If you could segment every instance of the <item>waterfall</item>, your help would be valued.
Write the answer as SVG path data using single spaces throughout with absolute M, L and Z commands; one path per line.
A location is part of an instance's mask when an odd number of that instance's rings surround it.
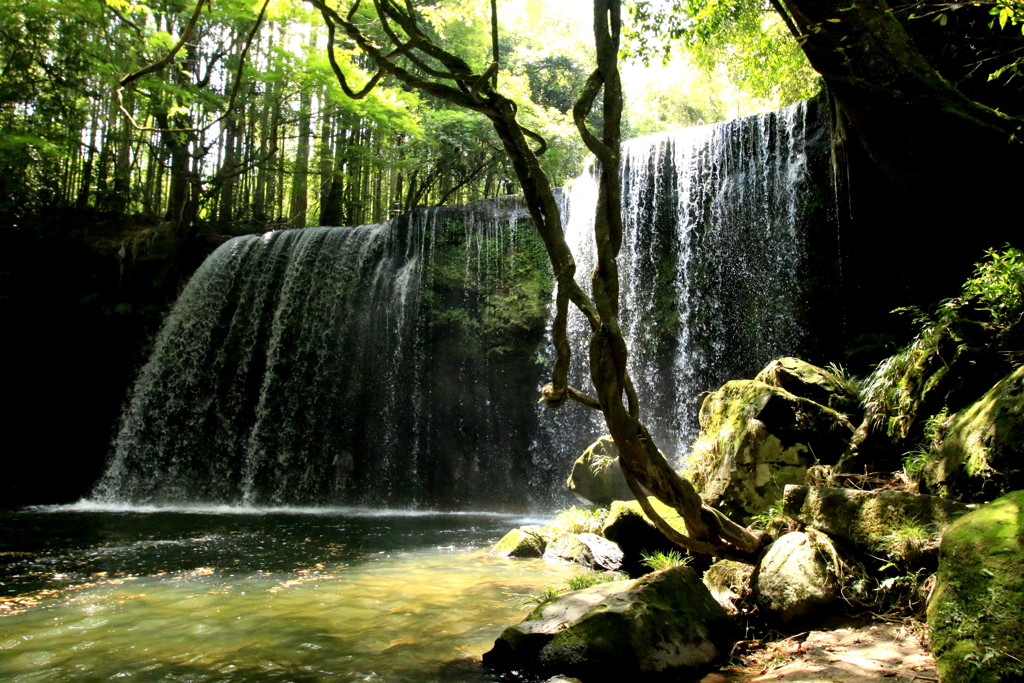
M 151 358 L 140 374 L 114 444 L 113 456 L 92 497 L 106 502 L 277 505 L 351 504 L 456 507 L 529 503 L 513 484 L 523 481 L 533 414 L 532 393 L 538 370 L 532 359 L 543 333 L 549 279 L 537 260 L 543 257 L 524 212 L 513 199 L 486 202 L 464 209 L 430 209 L 379 225 L 278 231 L 232 239 L 210 256 L 191 279 L 159 332 Z M 537 311 L 516 320 L 489 320 L 504 296 L 518 295 L 514 288 L 536 288 Z M 494 336 L 514 337 L 497 345 Z
M 536 407 L 536 390 L 550 361 L 544 338 L 552 286 L 547 256 L 520 203 L 508 197 L 460 208 L 420 210 L 377 226 L 288 230 L 236 238 L 222 245 L 195 273 L 162 328 L 123 415 L 110 462 L 92 497 L 101 501 L 156 504 L 329 505 L 519 508 L 558 499 L 569 467 L 581 448 L 607 430 L 596 414 L 571 404 L 553 412 Z M 621 256 L 622 316 L 644 419 L 667 456 L 682 458 L 695 433 L 700 395 L 735 377 L 750 377 L 774 356 L 829 354 L 841 326 L 833 293 L 838 261 L 824 112 L 803 103 L 779 112 L 632 141 L 623 146 L 624 241 Z M 594 261 L 592 226 L 596 189 L 592 173 L 585 173 L 563 197 L 567 232 L 584 288 Z M 575 353 L 572 383 L 589 390 L 585 321 L 576 315 L 569 320 Z
M 700 398 L 729 379 L 751 377 L 772 358 L 784 355 L 828 356 L 841 323 L 833 298 L 837 252 L 833 189 L 830 183 L 825 115 L 813 102 L 798 104 L 777 112 L 627 141 L 622 149 L 623 241 L 619 259 L 621 278 L 621 321 L 630 353 L 629 368 L 638 392 L 644 420 L 667 457 L 679 461 L 696 435 Z M 566 237 L 577 261 L 577 279 L 586 290 L 596 258 L 593 236 L 593 209 L 598 188 L 593 170 L 573 182 L 566 201 Z M 575 354 L 571 382 L 590 389 L 585 356 L 589 331 L 585 319 L 575 311 L 568 324 Z M 562 434 L 583 434 L 571 447 L 577 448 L 607 431 L 599 415 L 581 417 L 568 414 L 556 418 L 552 429 Z

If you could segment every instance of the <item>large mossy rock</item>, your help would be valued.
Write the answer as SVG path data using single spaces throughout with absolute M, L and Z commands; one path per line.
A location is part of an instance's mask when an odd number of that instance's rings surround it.
M 568 488 L 579 497 L 597 506 L 606 507 L 616 500 L 632 500 L 634 497 L 627 484 L 618 459 L 618 450 L 611 436 L 604 436 L 587 448 L 575 462 L 567 482 Z
M 836 550 L 828 536 L 813 530 L 805 532 L 792 532 L 784 535 L 770 545 L 752 578 L 754 598 L 762 614 L 772 621 L 781 625 L 798 624 L 823 612 L 838 599 L 840 585 L 839 572 L 840 564 Z
M 897 491 L 865 491 L 850 489 L 790 485 L 785 488 L 783 503 L 783 513 L 808 527 L 824 532 L 833 538 L 845 540 L 871 550 L 887 549 L 900 555 L 899 559 L 918 560 L 916 556 L 929 552 L 928 544 L 939 536 L 946 527 L 969 510 L 967 506 L 958 502 L 933 496 L 921 495 Z M 919 538 L 917 534 L 919 530 L 925 534 Z M 920 540 L 921 547 L 912 546 Z
M 518 528 L 510 531 L 493 546 L 490 552 L 495 555 L 516 558 L 538 558 L 543 556 L 547 544 L 546 540 L 538 531 L 524 528 Z
M 942 495 L 968 501 L 990 500 L 1006 492 L 1024 488 L 1024 365 L 1000 381 L 976 402 L 951 417 L 941 436 L 941 442 L 936 455 L 925 467 L 924 478 L 929 489 Z
M 1000 363 L 991 350 L 994 341 L 986 325 L 955 317 L 924 328 L 908 346 L 883 361 L 867 379 L 863 397 L 866 414 L 852 441 L 850 452 L 836 470 L 847 472 L 860 472 L 898 469 L 902 457 L 919 443 L 925 434 L 929 419 L 944 409 L 960 411 L 988 390 L 1000 375 L 993 375 Z
M 847 385 L 840 381 L 834 373 L 794 357 L 785 357 L 772 361 L 754 379 L 783 389 L 794 395 L 809 399 L 846 415 L 856 415 L 861 412 L 858 394 Z
M 679 547 L 666 538 L 655 526 L 653 522 L 645 515 L 637 501 L 615 501 L 611 506 L 602 526 L 601 535 L 614 542 L 621 548 L 623 555 L 622 570 L 635 577 L 650 571 L 642 563 L 643 555 L 659 552 L 679 551 Z M 653 497 L 648 497 L 648 501 L 658 515 L 671 526 L 685 535 L 687 534 L 685 523 L 676 511 Z
M 682 676 L 700 671 L 728 654 L 733 638 L 733 625 L 724 611 L 712 597 L 694 571 L 686 567 L 676 567 L 635 580 L 602 584 L 560 596 L 538 607 L 520 624 L 507 628 L 484 657 L 484 664 L 498 671 L 524 671 L 543 676 L 559 674 L 577 676 L 584 680 L 632 680 L 637 676 L 669 673 Z
M 1024 536 L 1024 490 L 1005 496 L 964 516 L 948 528 L 942 539 L 936 586 L 927 612 L 932 648 L 941 679 L 950 682 L 987 682 L 1024 680 Z
M 847 447 L 854 428 L 844 415 L 824 405 L 758 380 L 733 380 L 705 398 L 700 413 L 701 434 L 693 445 L 685 473 L 694 483 L 705 502 L 744 522 L 763 512 L 780 499 L 785 485 L 803 483 L 808 467 L 816 464 L 833 465 Z

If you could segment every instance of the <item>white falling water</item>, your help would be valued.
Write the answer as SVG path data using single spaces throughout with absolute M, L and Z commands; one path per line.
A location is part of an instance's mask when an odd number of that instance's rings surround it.
M 460 209 L 423 210 L 385 224 L 350 228 L 311 228 L 235 238 L 213 253 L 192 278 L 166 320 L 122 418 L 109 467 L 92 495 L 99 501 L 150 504 L 326 505 L 353 504 L 453 507 L 527 502 L 507 484 L 523 477 L 533 416 L 530 394 L 538 372 L 530 361 L 543 328 L 525 343 L 524 369 L 501 372 L 497 368 L 515 361 L 517 350 L 491 354 L 485 339 L 472 337 L 495 292 L 533 274 L 509 271 L 522 256 L 519 240 L 536 239 L 515 201 L 508 198 Z
M 808 263 L 809 230 L 830 225 L 831 187 L 809 174 L 809 155 L 822 155 L 822 145 L 808 139 L 821 125 L 805 103 L 774 113 L 632 140 L 623 145 L 622 160 L 624 238 L 620 258 L 622 322 L 630 352 L 630 370 L 640 397 L 642 415 L 664 453 L 677 459 L 684 457 L 695 434 L 700 397 L 729 379 L 750 377 L 775 356 L 804 353 L 808 346 L 808 319 L 814 299 L 812 273 L 824 265 Z M 593 236 L 593 209 L 597 193 L 595 175 L 590 171 L 572 183 L 566 203 L 566 237 L 577 261 L 577 280 L 586 289 L 596 258 Z M 571 382 L 589 390 L 585 354 L 588 331 L 586 321 L 576 312 L 569 320 L 575 354 Z M 606 432 L 598 415 L 582 418 L 563 414 L 556 421 L 558 432 L 586 434 L 584 442 Z

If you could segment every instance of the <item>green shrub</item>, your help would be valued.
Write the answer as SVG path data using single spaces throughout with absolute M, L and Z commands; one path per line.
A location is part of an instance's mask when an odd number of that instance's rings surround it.
M 642 553 L 642 563 L 648 567 L 653 571 L 660 571 L 679 566 L 687 566 L 691 561 L 693 556 L 685 556 L 675 550 L 670 550 L 667 552 L 656 551 L 651 553 Z

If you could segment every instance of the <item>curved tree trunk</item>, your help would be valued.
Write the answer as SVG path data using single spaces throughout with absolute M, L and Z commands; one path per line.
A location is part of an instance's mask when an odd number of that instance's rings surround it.
M 386 52 L 362 32 L 353 8 L 344 16 L 321 0 L 305 0 L 320 11 L 329 30 L 328 56 L 341 86 L 350 97 L 364 97 L 384 73 L 424 93 L 488 116 L 511 162 L 531 218 L 545 246 L 555 275 L 556 301 L 552 333 L 556 354 L 551 383 L 542 389 L 542 401 L 555 408 L 569 399 L 601 412 L 618 447 L 628 482 L 647 512 L 665 534 L 687 550 L 752 561 L 763 545 L 764 536 L 749 532 L 703 503 L 691 484 L 672 469 L 639 419 L 640 411 L 627 368 L 627 348 L 619 326 L 619 283 L 616 259 L 622 240 L 619 174 L 619 150 L 622 97 L 617 65 L 621 0 L 594 0 L 594 23 L 598 68 L 590 77 L 574 113 L 581 135 L 602 164 L 595 230 L 599 262 L 592 276 L 592 297 L 574 280 L 576 265 L 565 239 L 558 205 L 551 185 L 537 158 L 546 150 L 543 139 L 517 122 L 517 104 L 497 91 L 499 63 L 496 58 L 484 73 L 474 73 L 463 60 L 439 47 L 419 28 L 412 4 L 402 6 L 394 0 L 372 1 L 380 27 L 390 36 L 393 50 Z M 591 373 L 596 399 L 570 386 L 567 379 L 571 352 L 566 332 L 568 307 L 570 303 L 580 310 L 592 329 L 589 351 Z M 332 52 L 338 27 L 377 65 L 379 72 L 359 92 L 350 87 Z M 670 528 L 646 502 L 647 491 L 680 513 L 686 524 L 686 535 Z M 600 91 L 604 91 L 603 128 L 599 137 L 590 132 L 584 121 Z M 406 58 L 411 67 L 400 66 L 398 56 Z

